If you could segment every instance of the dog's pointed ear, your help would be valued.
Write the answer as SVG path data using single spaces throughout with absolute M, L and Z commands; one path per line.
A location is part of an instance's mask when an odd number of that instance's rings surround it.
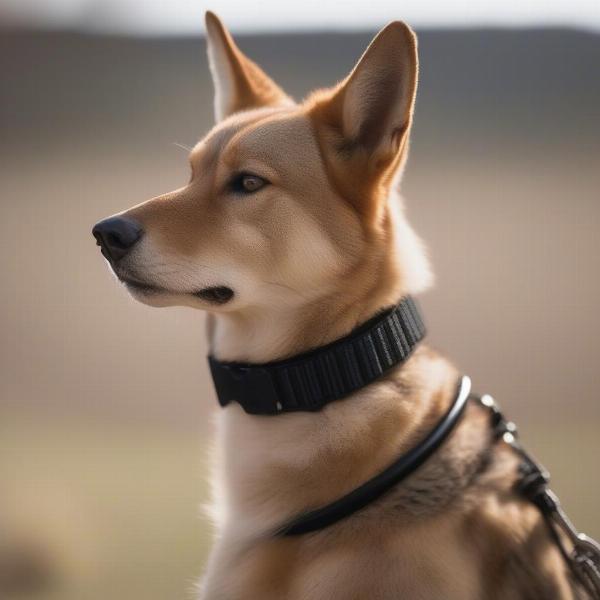
M 313 115 L 322 133 L 321 138 L 325 141 L 326 153 L 336 178 L 342 185 L 358 195 L 367 193 L 363 185 L 380 183 L 382 177 L 396 171 L 406 153 L 407 140 L 411 124 L 418 77 L 417 37 L 404 22 L 392 22 L 378 33 L 347 78 L 331 91 L 316 96 Z
M 376 156 L 379 161 L 389 159 L 396 155 L 411 122 L 417 84 L 418 63 L 416 37 L 410 28 L 402 22 L 392 22 L 376 36 L 342 86 L 338 93 L 341 97 L 342 111 L 342 128 L 345 138 L 353 144 Z
M 289 105 L 294 103 L 258 66 L 240 51 L 229 32 L 217 16 L 210 11 L 206 11 L 207 45 L 209 64 L 215 89 L 215 117 L 217 122 L 238 111 L 268 106 Z

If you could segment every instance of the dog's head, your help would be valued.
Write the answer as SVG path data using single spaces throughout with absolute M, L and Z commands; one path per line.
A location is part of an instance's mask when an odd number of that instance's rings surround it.
M 215 86 L 216 125 L 190 152 L 191 178 L 182 188 L 145 202 L 95 225 L 93 232 L 112 269 L 136 299 L 155 306 L 187 305 L 217 312 L 245 311 L 285 304 L 299 306 L 352 289 L 366 293 L 382 280 L 388 281 L 390 298 L 404 292 L 413 292 L 425 285 L 428 271 L 419 243 L 389 195 L 406 156 L 417 82 L 417 48 L 414 33 L 402 22 L 391 23 L 378 34 L 350 74 L 334 88 L 314 92 L 303 103 L 295 103 L 253 62 L 238 49 L 227 30 L 213 13 L 207 13 L 206 23 L 210 66 Z

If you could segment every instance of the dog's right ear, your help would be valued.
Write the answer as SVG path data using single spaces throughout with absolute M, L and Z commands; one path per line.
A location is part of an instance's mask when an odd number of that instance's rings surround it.
M 263 72 L 261 68 L 242 53 L 236 45 L 231 35 L 217 16 L 210 11 L 206 11 L 207 45 L 209 64 L 215 89 L 215 118 L 217 122 L 230 115 L 239 111 L 268 106 L 290 105 L 294 102 Z
M 352 201 L 360 212 L 377 215 L 380 198 L 386 197 L 381 191 L 389 186 L 405 160 L 417 85 L 418 65 L 416 37 L 408 26 L 401 22 L 392 22 L 376 36 L 348 77 L 333 89 L 320 91 L 314 94 L 312 112 L 329 172 L 344 196 Z

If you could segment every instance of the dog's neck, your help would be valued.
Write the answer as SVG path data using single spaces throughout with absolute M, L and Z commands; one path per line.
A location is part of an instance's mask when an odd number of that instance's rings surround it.
M 426 350 L 421 348 L 401 370 L 401 380 L 393 373 L 355 393 L 353 398 L 330 404 L 318 413 L 294 413 L 275 418 L 262 418 L 247 414 L 235 402 L 219 412 L 217 423 L 218 450 L 223 464 L 223 476 L 215 488 L 214 517 L 219 527 L 240 526 L 250 535 L 286 521 L 291 515 L 333 500 L 375 474 L 401 452 L 425 417 L 437 419 L 447 407 L 456 386 L 456 374 L 444 361 L 429 358 Z M 385 307 L 393 306 L 404 294 L 414 294 L 426 289 L 430 281 L 430 272 L 421 244 L 402 214 L 400 200 L 396 199 L 387 219 L 386 244 L 380 244 L 378 256 L 364 257 L 362 263 L 338 283 L 335 292 L 299 306 L 292 302 L 264 308 L 212 315 L 207 323 L 210 352 L 217 360 L 261 363 L 286 358 L 323 345 L 342 337 Z M 420 364 L 434 362 L 434 367 L 422 369 Z M 434 398 L 440 399 L 432 409 L 431 403 Z M 281 468 L 290 475 L 282 477 Z M 299 495 L 298 488 L 308 491 Z
M 358 325 L 366 321 L 384 307 L 394 305 L 400 297 L 395 291 L 345 305 L 340 303 L 324 301 L 294 309 L 287 307 L 279 309 L 273 308 L 267 311 L 255 310 L 243 315 L 223 315 L 210 319 L 208 329 L 211 352 L 221 360 L 260 363 L 287 358 L 313 348 L 321 346 L 344 336 Z
M 216 450 L 221 470 L 218 479 L 214 481 L 214 499 L 212 515 L 218 528 L 239 539 L 255 538 L 282 526 L 294 516 L 334 501 L 374 476 L 423 437 L 447 410 L 454 396 L 458 374 L 453 367 L 422 345 L 402 367 L 391 371 L 379 380 L 345 399 L 328 404 L 322 411 L 290 413 L 279 417 L 259 417 L 247 414 L 234 402 L 218 412 Z M 419 506 L 412 507 L 424 497 L 417 478 L 415 493 L 408 491 L 399 504 L 410 513 L 418 512 Z M 457 487 L 452 465 L 445 461 L 445 475 L 437 478 Z M 427 509 L 433 511 L 454 494 L 444 492 L 442 499 L 430 498 L 432 505 Z
M 222 475 L 215 485 L 214 517 L 218 527 L 241 539 L 259 535 L 288 521 L 293 515 L 330 502 L 372 477 L 423 435 L 447 409 L 455 391 L 457 374 L 447 362 L 421 346 L 405 365 L 343 400 L 331 403 L 317 413 L 299 412 L 275 418 L 247 415 L 236 402 L 219 411 L 217 423 L 218 450 L 222 463 Z M 289 357 L 338 339 L 385 307 L 395 304 L 403 295 L 417 293 L 429 284 L 429 270 L 419 241 L 400 214 L 388 251 L 363 266 L 358 276 L 345 278 L 337 293 L 297 308 L 287 305 L 239 314 L 220 313 L 209 320 L 210 351 L 218 360 L 261 363 Z

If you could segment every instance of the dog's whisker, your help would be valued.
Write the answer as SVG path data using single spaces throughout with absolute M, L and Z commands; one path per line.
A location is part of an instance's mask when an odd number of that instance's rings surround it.
M 308 297 L 304 294 L 298 289 L 288 285 L 280 283 L 263 280 L 263 284 L 268 286 L 280 288 L 294 293 L 305 299 Z
M 172 142 L 172 145 L 182 149 L 188 152 L 192 152 L 192 148 L 184 144 L 177 142 Z

